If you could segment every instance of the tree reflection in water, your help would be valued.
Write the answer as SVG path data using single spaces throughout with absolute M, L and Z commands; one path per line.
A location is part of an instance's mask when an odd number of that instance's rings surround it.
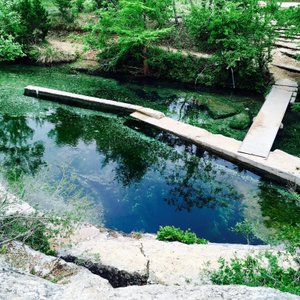
M 43 164 L 44 166 L 43 156 L 45 149 L 43 142 L 39 141 L 33 142 L 32 139 L 34 134 L 34 130 L 28 126 L 27 121 L 25 117 L 13 117 L 5 115 L 0 116 L 0 151 L 2 158 L 2 167 L 4 170 L 4 175 L 10 183 L 17 181 L 25 174 L 35 175 Z
M 147 137 L 143 138 L 136 132 L 123 125 L 124 119 L 114 118 L 109 119 L 94 115 L 86 116 L 80 116 L 73 112 L 59 108 L 48 119 L 56 127 L 49 132 L 49 136 L 55 139 L 56 143 L 76 146 L 81 140 L 88 144 L 95 141 L 98 152 L 105 156 L 101 167 L 110 164 L 114 164 L 115 179 L 124 186 L 129 186 L 142 180 L 146 173 L 151 170 L 157 171 L 170 189 L 165 198 L 166 203 L 175 207 L 179 211 L 183 210 L 190 211 L 194 208 L 214 208 L 222 206 L 227 206 L 229 202 L 233 202 L 241 197 L 233 186 L 225 177 L 223 168 L 219 168 L 217 163 L 208 157 L 204 157 L 204 152 L 199 148 L 181 141 L 173 136 L 163 133 L 147 133 L 158 139 L 181 151 L 174 151 Z M 134 123 L 126 122 L 131 127 L 136 127 Z

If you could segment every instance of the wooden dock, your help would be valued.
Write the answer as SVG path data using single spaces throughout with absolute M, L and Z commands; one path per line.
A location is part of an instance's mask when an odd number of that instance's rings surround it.
M 189 141 L 233 162 L 242 164 L 250 169 L 267 176 L 285 183 L 290 182 L 300 189 L 300 158 L 289 154 L 279 150 L 276 150 L 270 153 L 267 160 L 261 157 L 245 154 L 239 152 L 242 142 L 219 134 L 213 134 L 203 129 L 177 121 L 165 116 L 161 112 L 130 104 L 91 97 L 37 87 L 29 86 L 25 88 L 25 95 L 31 96 L 74 105 L 80 104 L 82 106 L 87 103 L 86 107 L 90 108 L 90 103 L 94 104 L 91 108 L 101 110 L 106 109 L 131 113 L 130 115 L 135 119 L 160 129 L 171 133 L 185 140 Z
M 239 152 L 257 156 L 267 158 L 269 154 L 284 116 L 290 102 L 294 100 L 296 97 L 298 86 L 296 82 L 289 80 L 280 80 L 275 83 L 272 88 L 254 121 L 247 134 L 239 150 Z

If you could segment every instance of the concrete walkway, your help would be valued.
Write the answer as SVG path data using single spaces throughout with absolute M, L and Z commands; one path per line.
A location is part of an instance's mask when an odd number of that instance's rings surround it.
M 161 112 L 135 105 L 119 102 L 80 95 L 54 90 L 31 86 L 25 87 L 25 95 L 41 98 L 73 105 L 78 105 L 83 107 L 101 110 L 105 109 L 130 113 L 132 117 L 150 125 L 171 133 L 181 138 L 189 141 L 221 156 L 228 160 L 242 164 L 267 176 L 285 182 L 290 182 L 300 189 L 300 158 L 278 150 L 271 152 L 267 159 L 251 155 L 243 154 L 238 151 L 241 146 L 242 142 L 219 134 L 213 134 L 204 129 L 180 122 L 164 116 Z
M 276 81 L 273 86 L 258 114 L 248 132 L 239 150 L 239 152 L 253 155 L 265 158 L 267 158 L 269 154 L 287 108 L 289 103 L 295 99 L 297 94 L 298 86 L 296 82 L 287 79 Z

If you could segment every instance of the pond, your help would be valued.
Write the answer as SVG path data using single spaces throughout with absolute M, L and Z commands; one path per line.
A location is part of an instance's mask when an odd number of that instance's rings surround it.
M 23 96 L 24 86 L 31 84 L 104 98 L 134 103 L 161 110 L 171 117 L 201 126 L 217 133 L 222 133 L 242 139 L 246 132 L 246 127 L 240 128 L 230 125 L 233 117 L 246 111 L 250 119 L 259 109 L 262 100 L 254 97 L 228 95 L 178 89 L 174 87 L 121 82 L 116 80 L 82 74 L 71 74 L 68 68 L 60 67 L 47 68 L 19 65 L 1 65 L 0 70 L 0 149 L 1 179 L 6 186 L 31 204 L 43 209 L 80 214 L 84 220 L 113 229 L 129 233 L 133 231 L 156 232 L 161 225 L 172 225 L 185 229 L 189 228 L 200 236 L 212 242 L 245 243 L 245 237 L 232 230 L 236 223 L 246 219 L 250 222 L 255 236 L 252 240 L 253 245 L 265 241 L 283 226 L 298 226 L 300 213 L 299 203 L 295 197 L 284 188 L 268 181 L 255 174 L 168 134 L 144 127 L 128 117 L 76 108 Z M 285 135 L 281 134 L 282 145 L 285 145 Z M 216 115 L 221 110 L 225 115 Z

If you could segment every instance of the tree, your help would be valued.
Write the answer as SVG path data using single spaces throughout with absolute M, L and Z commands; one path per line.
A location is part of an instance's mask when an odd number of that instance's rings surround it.
M 0 0 L 0 61 L 14 60 L 18 57 L 23 56 L 25 51 L 31 43 L 43 40 L 47 33 L 49 27 L 48 14 L 41 4 L 41 0 L 22 0 L 18 1 L 10 0 Z
M 199 7 L 194 7 L 190 15 L 186 21 L 189 32 L 199 46 L 204 43 L 213 51 L 217 65 L 223 69 L 231 69 L 232 73 L 236 74 L 241 78 L 245 78 L 250 75 L 257 80 L 258 89 L 265 84 L 265 75 L 268 71 L 267 66 L 271 59 L 271 51 L 276 34 L 274 25 L 272 25 L 274 14 L 278 9 L 278 5 L 273 1 L 268 1 L 266 7 L 261 7 L 257 0 L 251 0 L 243 1 L 239 0 L 223 1 L 219 0 L 214 2 L 213 8 Z
M 0 62 L 3 61 L 11 61 L 17 58 L 18 57 L 25 55 L 24 54 L 22 50 L 22 46 L 14 40 L 13 36 L 9 35 L 8 35 L 2 31 L 0 31 Z
M 143 72 L 146 76 L 149 72 L 149 68 L 147 60 L 147 56 L 148 48 L 156 41 L 163 37 L 170 32 L 173 28 L 166 26 L 172 13 L 172 0 L 166 0 L 159 1 L 149 0 L 120 0 L 118 5 L 111 4 L 101 10 L 99 22 L 93 28 L 91 43 L 102 51 L 100 57 L 104 58 L 108 60 L 108 68 L 115 67 L 120 61 L 125 56 L 129 53 L 137 58 L 142 58 L 143 62 Z

